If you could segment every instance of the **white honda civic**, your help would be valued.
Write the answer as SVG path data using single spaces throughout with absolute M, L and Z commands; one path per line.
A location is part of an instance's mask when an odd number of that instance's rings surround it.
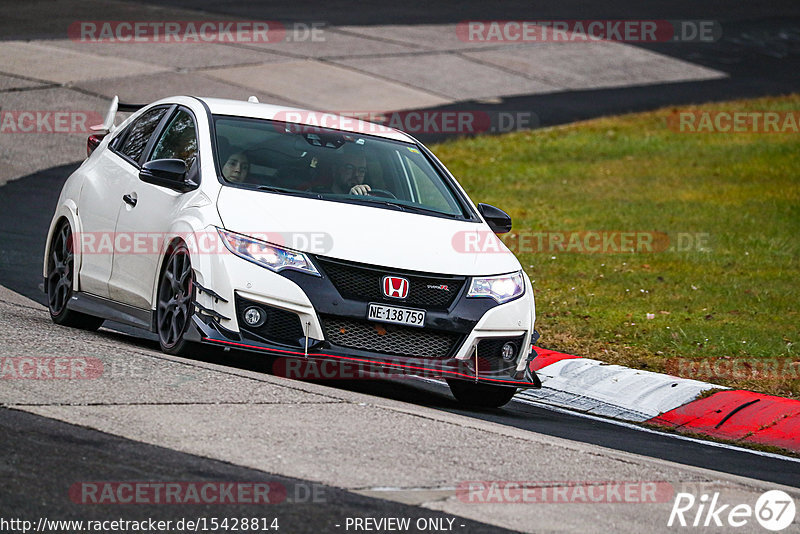
M 521 388 L 541 387 L 531 367 L 536 339 L 533 289 L 518 261 L 495 235 L 511 230 L 509 215 L 487 204 L 474 205 L 449 171 L 425 146 L 401 131 L 346 117 L 244 101 L 179 96 L 126 110 L 135 112 L 118 126 L 113 126 L 119 106 L 115 97 L 105 121 L 87 141 L 88 159 L 66 180 L 51 223 L 44 258 L 44 285 L 52 318 L 57 324 L 92 329 L 109 320 L 153 331 L 167 354 L 185 354 L 197 342 L 303 360 L 308 366 L 334 362 L 370 367 L 370 372 L 444 378 L 457 399 L 471 405 L 502 406 Z

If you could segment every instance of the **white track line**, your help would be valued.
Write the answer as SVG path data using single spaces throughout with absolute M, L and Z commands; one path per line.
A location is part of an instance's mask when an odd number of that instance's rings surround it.
M 615 425 L 639 431 L 679 440 L 691 442 L 725 449 L 753 454 L 759 456 L 788 461 L 800 464 L 800 458 L 798 458 L 741 447 L 725 443 L 694 438 L 677 434 L 660 431 L 644 427 L 636 424 L 571 410 L 516 396 L 511 400 L 518 402 L 560 413 Z M 424 377 L 416 377 L 425 382 L 441 385 L 447 387 L 445 382 Z
M 796 463 L 800 463 L 800 458 L 796 458 L 737 446 L 725 443 L 704 440 L 667 432 L 658 431 L 635 424 L 570 410 L 542 403 L 516 397 L 511 400 L 556 412 L 601 422 L 608 423 L 631 429 L 671 438 L 735 451 L 748 453 L 760 456 L 788 461 Z

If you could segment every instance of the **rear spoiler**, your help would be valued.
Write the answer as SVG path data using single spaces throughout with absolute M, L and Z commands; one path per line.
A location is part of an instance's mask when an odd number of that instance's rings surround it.
M 146 106 L 143 104 L 128 104 L 120 103 L 118 96 L 115 95 L 112 100 L 103 123 L 99 125 L 90 126 L 90 130 L 98 132 L 110 133 L 114 131 L 115 127 L 114 122 L 116 115 L 118 111 L 127 112 L 134 112 Z

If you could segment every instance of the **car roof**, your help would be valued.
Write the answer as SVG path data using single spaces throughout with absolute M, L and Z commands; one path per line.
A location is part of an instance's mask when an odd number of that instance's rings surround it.
M 277 120 L 309 126 L 330 128 L 353 133 L 371 135 L 403 142 L 414 143 L 414 139 L 405 133 L 390 127 L 345 116 L 331 113 L 256 102 L 217 98 L 197 97 L 207 105 L 212 114 L 217 115 L 234 116 L 272 120 Z

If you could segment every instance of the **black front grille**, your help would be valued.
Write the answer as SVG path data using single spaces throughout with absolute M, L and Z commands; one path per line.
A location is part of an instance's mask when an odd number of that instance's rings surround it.
M 301 340 L 305 335 L 298 315 L 292 312 L 276 308 L 243 298 L 237 295 L 235 300 L 238 320 L 241 331 L 244 337 L 256 340 L 294 346 L 299 346 Z M 261 326 L 253 327 L 247 325 L 243 317 L 244 311 L 251 306 L 259 307 L 266 315 L 266 320 Z
M 345 298 L 363 301 L 380 301 L 426 308 L 448 308 L 460 291 L 465 282 L 465 277 L 459 277 L 440 275 L 412 274 L 402 271 L 395 271 L 385 268 L 375 267 L 337 261 L 326 258 L 317 258 L 323 270 L 341 295 Z M 389 298 L 384 295 L 382 286 L 383 278 L 388 275 L 401 277 L 409 280 L 409 289 L 407 298 L 403 299 Z
M 520 337 L 508 338 L 490 338 L 479 341 L 477 349 L 479 358 L 496 359 L 503 360 L 502 351 L 502 347 L 507 343 L 512 343 L 515 348 L 513 361 L 515 361 L 521 350 L 524 336 L 518 336 Z
M 419 358 L 446 358 L 456 351 L 461 335 L 442 332 L 436 332 L 419 328 L 355 320 L 333 316 L 322 316 L 322 322 L 326 338 L 331 344 L 343 347 L 385 354 Z

